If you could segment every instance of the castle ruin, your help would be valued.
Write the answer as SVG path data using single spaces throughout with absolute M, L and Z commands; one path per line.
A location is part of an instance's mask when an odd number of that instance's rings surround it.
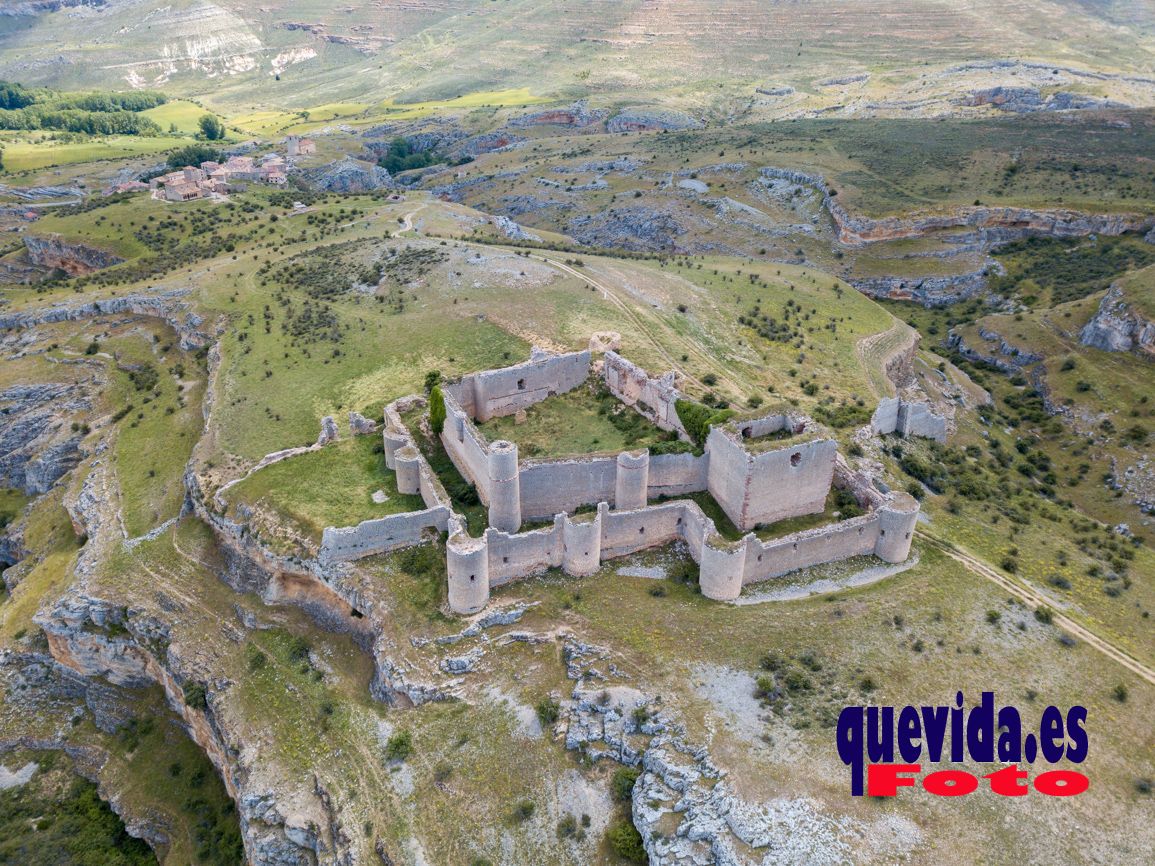
M 712 426 L 700 453 L 651 453 L 648 449 L 577 456 L 520 459 L 516 442 L 487 440 L 477 424 L 514 413 L 585 384 L 594 368 L 589 350 L 555 355 L 535 348 L 528 362 L 471 374 L 440 388 L 446 414 L 440 440 L 460 474 L 472 484 L 488 512 L 488 528 L 474 538 L 401 418 L 425 398 L 409 397 L 386 406 L 383 436 L 386 465 L 395 471 L 399 492 L 421 494 L 427 509 L 366 521 L 355 527 L 326 529 L 322 540 L 321 561 L 345 561 L 418 543 L 432 530 L 446 533 L 449 606 L 457 614 L 474 614 L 486 606 L 493 588 L 554 567 L 578 577 L 595 573 L 604 561 L 680 541 L 700 568 L 701 592 L 710 599 L 735 600 L 744 586 L 824 563 L 867 554 L 895 564 L 907 559 L 920 506 L 905 493 L 881 491 L 845 463 L 833 442 L 807 417 L 782 411 Z M 678 393 L 673 372 L 656 379 L 615 352 L 605 351 L 600 377 L 613 395 L 663 428 L 688 439 L 677 409 Z M 750 530 L 789 518 L 822 513 L 832 485 L 850 491 L 866 514 L 765 541 Z M 678 497 L 708 491 L 736 527 L 747 532 L 739 541 L 726 540 L 696 502 Z M 545 525 L 522 531 L 525 522 Z

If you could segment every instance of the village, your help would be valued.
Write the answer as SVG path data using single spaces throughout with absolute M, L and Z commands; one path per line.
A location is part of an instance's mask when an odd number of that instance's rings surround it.
M 175 202 L 189 201 L 232 192 L 242 192 L 249 181 L 278 186 L 287 184 L 290 161 L 298 157 L 316 154 L 316 146 L 314 140 L 289 135 L 285 140 L 286 154 L 272 153 L 259 157 L 237 155 L 229 156 L 223 163 L 211 160 L 201 162 L 199 166 L 189 166 L 152 178 L 147 184 L 154 198 Z

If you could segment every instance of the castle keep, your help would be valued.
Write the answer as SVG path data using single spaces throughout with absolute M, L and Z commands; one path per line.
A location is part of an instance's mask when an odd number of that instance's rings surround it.
M 348 528 L 324 530 L 321 559 L 339 562 L 420 542 L 428 529 L 446 532 L 450 609 L 465 615 L 483 609 L 493 587 L 555 567 L 575 576 L 593 574 L 604 561 L 680 540 L 700 567 L 700 586 L 705 596 L 723 601 L 737 598 L 743 586 L 822 563 L 870 553 L 890 563 L 907 559 L 918 512 L 918 502 L 904 493 L 881 493 L 866 479 L 854 474 L 838 454 L 836 444 L 804 416 L 782 412 L 711 426 L 702 453 L 650 453 L 649 449 L 569 457 L 520 459 L 516 442 L 487 440 L 477 424 L 514 413 L 585 384 L 593 368 L 590 351 L 554 355 L 535 348 L 528 361 L 506 368 L 475 373 L 441 387 L 446 417 L 440 438 L 448 456 L 488 509 L 488 529 L 474 538 L 402 422 L 402 412 L 423 398 L 411 397 L 385 407 L 385 464 L 396 472 L 398 490 L 423 496 L 426 510 L 385 517 Z M 605 353 L 600 374 L 611 394 L 661 427 L 688 438 L 677 412 L 678 393 L 673 372 L 657 379 L 611 350 Z M 764 541 L 748 530 L 789 518 L 822 513 L 832 484 L 849 490 L 867 513 L 859 517 Z M 677 497 L 708 491 L 736 527 L 749 532 L 738 541 L 727 541 L 695 501 Z M 546 525 L 521 532 L 526 522 Z

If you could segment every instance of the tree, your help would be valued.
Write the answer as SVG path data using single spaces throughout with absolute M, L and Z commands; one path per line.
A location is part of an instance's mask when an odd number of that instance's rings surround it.
M 201 117 L 198 122 L 203 137 L 207 140 L 213 141 L 225 139 L 226 131 L 224 124 L 215 115 L 207 114 Z
M 219 161 L 223 158 L 221 152 L 216 149 L 203 144 L 192 144 L 171 153 L 167 158 L 167 165 L 173 169 L 179 169 L 188 166 L 197 166 L 206 161 Z
M 440 435 L 443 431 L 446 418 L 446 408 L 443 395 L 440 386 L 434 385 L 430 393 L 429 406 L 429 416 L 431 428 L 436 435 Z

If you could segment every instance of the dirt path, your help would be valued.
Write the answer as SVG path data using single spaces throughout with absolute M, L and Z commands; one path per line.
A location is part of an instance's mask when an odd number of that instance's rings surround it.
M 972 572 L 991 581 L 1033 609 L 1045 607 L 1052 611 L 1053 623 L 1078 638 L 1149 683 L 1155 686 L 1155 670 L 1145 665 L 1125 651 L 1059 612 L 1054 611 L 1051 601 L 1043 594 L 1032 588 L 1005 576 L 982 560 L 948 542 L 943 541 L 919 528 L 916 533 L 920 539 L 954 559 Z
M 424 203 L 403 216 L 400 228 L 391 233 L 391 237 L 396 238 L 400 237 L 403 233 L 414 230 L 412 219 L 415 215 L 426 208 L 428 204 Z

